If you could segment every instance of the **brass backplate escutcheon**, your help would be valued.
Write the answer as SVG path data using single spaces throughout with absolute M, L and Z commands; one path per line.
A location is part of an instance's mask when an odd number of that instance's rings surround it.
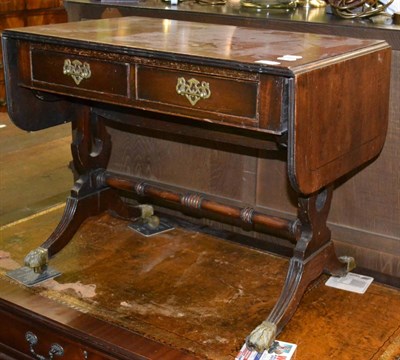
M 192 78 L 186 81 L 184 77 L 179 77 L 177 80 L 176 90 L 178 94 L 186 97 L 193 106 L 201 99 L 208 99 L 211 95 L 211 91 L 208 83 L 204 81 L 201 82 L 196 79 Z
M 90 65 L 86 62 L 83 63 L 78 60 L 74 60 L 66 59 L 64 62 L 63 70 L 63 74 L 68 75 L 66 76 L 71 76 L 78 86 L 83 79 L 88 79 L 92 76 L 91 75 Z

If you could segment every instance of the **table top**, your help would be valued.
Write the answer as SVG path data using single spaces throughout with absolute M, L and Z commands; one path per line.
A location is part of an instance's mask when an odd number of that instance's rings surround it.
M 277 72 L 288 71 L 295 73 L 316 68 L 334 59 L 338 60 L 344 56 L 351 57 L 364 51 L 368 51 L 377 46 L 385 46 L 384 41 L 359 39 L 324 35 L 285 32 L 276 30 L 258 29 L 224 25 L 209 24 L 205 26 L 199 23 L 173 20 L 137 17 L 92 20 L 75 23 L 58 24 L 20 28 L 9 30 L 4 34 L 8 36 L 27 37 L 30 39 L 46 37 L 46 41 L 52 40 L 60 44 L 84 44 L 86 48 L 107 47 L 108 51 L 112 50 L 127 53 L 135 53 L 139 52 L 147 54 L 157 52 L 157 56 L 171 60 L 188 57 L 195 58 L 202 63 L 209 63 L 224 62 L 224 65 L 260 72 L 273 68 Z
M 134 108 L 194 119 L 208 125 L 212 123 L 248 130 L 252 133 L 261 131 L 281 136 L 287 132 L 289 175 L 292 185 L 299 193 L 312 193 L 373 158 L 382 148 L 386 133 L 389 92 L 390 48 L 384 40 L 372 40 L 221 25 L 143 17 L 103 19 L 6 30 L 3 35 L 6 63 L 6 77 L 19 76 L 20 84 L 38 90 Z M 45 113 L 37 116 L 38 129 L 53 125 L 47 123 L 48 102 L 43 106 L 33 98 L 31 106 L 40 107 Z M 31 126 L 31 116 L 23 116 L 23 111 L 32 112 L 28 106 L 12 115 L 13 122 Z M 8 96 L 20 99 L 22 88 L 15 85 L 14 94 Z M 14 55 L 21 59 L 16 64 L 11 60 Z

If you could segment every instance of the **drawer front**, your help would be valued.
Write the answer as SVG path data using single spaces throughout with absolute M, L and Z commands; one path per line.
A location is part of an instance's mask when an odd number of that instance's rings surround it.
M 76 342 L 54 329 L 51 329 L 44 325 L 35 321 L 33 318 L 25 319 L 0 311 L 4 331 L 0 330 L 0 344 L 4 347 L 3 351 L 15 356 L 18 355 L 18 358 L 25 358 L 24 356 L 31 358 L 35 358 L 52 359 L 71 359 L 82 360 L 86 359 L 97 360 L 106 360 L 115 359 L 90 348 L 83 343 Z
M 258 82 L 253 81 L 218 77 L 187 72 L 156 68 L 149 66 L 138 66 L 137 71 L 137 100 L 148 101 L 174 107 L 187 108 L 195 114 L 199 111 L 206 112 L 213 114 L 217 117 L 221 114 L 241 118 L 246 118 L 252 121 L 258 121 L 257 104 Z
M 32 49 L 31 54 L 31 71 L 32 83 L 39 82 L 41 83 L 40 87 L 52 90 L 63 89 L 68 94 L 72 92 L 77 95 L 82 93 L 114 95 L 128 97 L 128 81 L 129 65 L 125 63 L 109 62 L 92 58 L 47 51 Z
M 172 63 L 159 60 L 95 51 L 21 42 L 20 47 L 20 58 L 24 60 L 19 67 L 21 84 L 34 89 L 130 107 L 213 123 L 226 125 L 274 134 L 282 134 L 287 129 L 287 95 L 286 80 L 280 76 L 254 73 L 243 71 L 194 65 L 190 63 Z

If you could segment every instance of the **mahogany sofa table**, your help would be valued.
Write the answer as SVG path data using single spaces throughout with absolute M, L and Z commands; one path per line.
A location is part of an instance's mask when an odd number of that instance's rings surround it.
M 124 18 L 22 28 L 5 31 L 3 37 L 9 115 L 15 124 L 24 130 L 33 131 L 71 121 L 73 138 L 72 147 L 73 165 L 78 175 L 62 219 L 52 235 L 41 246 L 27 255 L 26 263 L 36 270 L 45 270 L 49 258 L 61 250 L 70 240 L 84 220 L 107 210 L 120 217 L 136 219 L 144 216 L 142 206 L 130 207 L 120 198 L 119 190 L 130 190 L 143 200 L 152 200 L 189 212 L 222 216 L 241 225 L 246 229 L 257 228 L 292 241 L 295 246 L 281 294 L 270 314 L 247 338 L 247 345 L 260 351 L 267 347 L 290 319 L 308 285 L 324 271 L 340 276 L 345 274 L 351 265 L 348 260 L 338 261 L 326 224 L 335 180 L 366 163 L 378 155 L 384 143 L 387 127 L 391 48 L 384 41 L 356 39 L 218 25 L 210 25 L 172 20 L 128 17 Z M 189 191 L 182 193 L 168 189 L 147 179 L 139 179 L 109 171 L 107 165 L 112 149 L 112 140 L 106 129 L 109 123 L 115 123 L 127 131 L 145 129 L 155 134 L 176 134 L 213 143 L 283 152 L 287 153 L 287 173 L 291 185 L 298 195 L 298 214 L 296 219 L 286 219 L 263 214 L 257 211 L 254 204 L 245 204 L 239 207 L 211 200 L 206 195 Z

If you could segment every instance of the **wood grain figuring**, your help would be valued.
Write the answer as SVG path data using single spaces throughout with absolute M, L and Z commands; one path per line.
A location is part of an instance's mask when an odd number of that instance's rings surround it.
M 157 139 L 147 136 L 140 136 L 123 132 L 114 128 L 109 128 L 110 135 L 121 140 L 114 144 L 108 168 L 112 171 L 131 175 L 156 181 L 163 181 L 171 185 L 183 187 L 196 191 L 220 195 L 229 198 L 237 198 L 247 204 L 251 204 L 255 194 L 251 190 L 251 185 L 254 181 L 255 169 L 255 158 L 246 153 L 240 154 L 233 154 L 228 151 L 206 148 L 200 143 L 189 147 L 187 144 L 169 139 Z M 187 169 L 187 173 L 183 178 L 180 169 Z M 226 164 L 231 164 L 227 169 Z M 242 186 L 243 181 L 247 186 Z
M 400 154 L 398 144 L 400 140 L 400 104 L 396 100 L 400 94 L 400 52 L 394 50 L 391 70 L 389 120 L 387 135 L 387 140 L 378 158 L 358 173 L 352 173 L 337 182 L 330 215 L 328 220 L 332 233 L 332 238 L 337 240 L 337 250 L 340 255 L 348 254 L 355 257 L 359 266 L 363 268 L 382 273 L 385 280 L 387 276 L 394 278 L 392 284 L 399 284 L 400 264 L 400 221 L 400 203 L 397 195 L 400 182 Z M 271 214 L 280 215 L 290 213 L 295 215 L 296 207 L 295 194 L 288 183 L 286 173 L 286 164 L 282 161 L 261 157 L 258 162 L 258 176 L 257 201 L 260 207 Z
M 387 121 L 386 99 L 374 103 L 367 113 L 360 112 L 358 117 L 354 118 L 353 95 L 359 92 L 370 95 L 365 65 L 369 61 L 374 73 L 383 72 L 379 90 L 388 91 L 390 50 L 385 42 L 269 31 L 215 25 L 205 28 L 191 22 L 174 22 L 174 26 L 166 27 L 165 21 L 140 18 L 140 24 L 134 17 L 105 21 L 101 20 L 9 30 L 4 35 L 7 86 L 10 91 L 9 113 L 15 123 L 22 128 L 39 129 L 57 125 L 60 120 L 72 120 L 73 141 L 71 148 L 77 177 L 59 225 L 42 245 L 28 253 L 24 263 L 36 270 L 47 266 L 47 258 L 52 258 L 64 248 L 87 219 L 107 211 L 124 219 L 138 218 L 141 214 L 138 207 L 129 208 L 120 198 L 117 190 L 133 190 L 156 204 L 158 200 L 206 211 L 234 222 L 240 219 L 247 224 L 255 223 L 296 243 L 280 295 L 265 321 L 276 329 L 266 341 L 261 341 L 251 333 L 245 342 L 260 352 L 268 348 L 293 315 L 307 287 L 325 271 L 336 276 L 343 276 L 351 266 L 337 259 L 326 224 L 332 197 L 332 182 L 379 154 L 384 139 Z M 172 120 L 173 131 L 166 131 L 178 136 L 191 124 L 194 138 L 202 139 L 206 133 L 223 135 L 222 145 L 237 146 L 238 138 L 255 138 L 257 143 L 274 138 L 278 144 L 277 151 L 287 149 L 288 176 L 298 198 L 297 217 L 294 221 L 256 213 L 253 207 L 235 207 L 194 194 L 183 195 L 152 185 L 133 182 L 104 171 L 108 166 L 112 150 L 112 139 L 106 128 L 109 123 L 148 130 L 150 135 L 163 136 L 163 128 L 152 125 L 160 120 L 169 129 L 167 119 L 175 114 L 180 120 Z M 212 100 L 213 111 L 208 105 L 190 108 L 170 99 L 173 78 L 192 75 L 223 88 Z M 257 101 L 266 102 L 267 90 L 273 99 L 280 95 L 281 102 L 273 102 L 272 116 L 279 114 L 278 128 L 270 130 L 239 120 L 250 115 L 246 112 L 225 113 L 228 103 L 237 101 L 237 95 L 243 91 L 242 99 L 250 99 L 250 108 Z M 343 82 L 340 116 L 338 121 L 329 101 L 336 95 L 334 88 L 328 87 L 330 76 L 323 76 L 322 70 L 341 70 L 345 63 L 346 71 L 363 72 L 358 83 Z M 89 77 L 109 66 L 118 80 L 117 88 L 125 89 L 132 75 L 117 68 L 121 61 L 136 72 L 135 83 L 129 84 L 137 98 L 123 98 L 113 87 L 105 88 L 102 79 Z M 68 56 L 72 53 L 86 64 L 84 78 L 80 64 L 73 72 L 85 83 L 81 89 L 79 80 L 73 87 L 60 76 L 62 62 L 74 63 Z M 319 100 L 319 108 L 327 104 L 326 113 L 318 123 L 316 113 L 303 105 L 322 88 L 327 99 Z M 20 110 L 15 106 L 17 98 L 39 109 L 32 119 L 24 117 L 29 107 Z M 295 63 L 278 58 L 290 50 L 299 55 Z M 265 65 L 258 58 L 276 58 L 285 64 Z M 191 99 L 198 95 L 197 80 L 189 80 L 194 82 L 188 90 Z M 57 120 L 46 117 L 44 112 L 53 110 L 49 106 L 58 108 Z M 142 69 L 150 60 L 153 64 L 154 77 Z M 339 147 L 327 141 L 336 130 Z M 155 79 L 155 89 L 149 88 L 143 77 Z M 260 106 L 260 118 L 265 119 L 270 110 Z M 177 38 L 177 31 L 190 34 L 190 40 Z M 158 89 L 163 82 L 168 88 L 166 97 Z M 326 146 L 318 158 L 315 152 L 324 142 Z M 357 139 L 354 143 L 346 138 L 348 130 Z M 226 44 L 225 31 L 232 34 L 231 41 Z M 233 73 L 243 75 L 234 81 L 229 79 Z M 214 147 L 220 147 L 219 138 L 214 136 Z M 359 97 L 361 107 L 369 96 Z M 44 261 L 37 256 L 44 252 L 48 255 Z M 264 89 L 256 97 L 255 87 Z M 15 84 L 9 80 L 13 77 L 21 81 Z M 136 118 L 138 113 L 145 113 L 147 117 Z M 42 61 L 47 65 L 44 73 L 41 67 Z M 176 70 L 174 63 L 184 64 Z M 239 123 L 231 121 L 237 115 Z M 93 74 L 88 67 L 93 63 Z M 273 77 L 261 77 L 265 73 Z M 28 89 L 41 91 L 31 93 Z M 265 87 L 265 81 L 272 83 Z
M 3 13 L 14 11 L 23 10 L 25 6 L 25 2 L 24 1 L 16 0 L 5 0 L 7 1 L 2 1 L 0 4 L 0 12 Z
M 41 106 L 38 106 L 36 94 L 29 90 L 20 87 L 19 82 L 23 80 L 31 83 L 29 76 L 29 71 L 23 70 L 24 66 L 29 65 L 29 59 L 20 55 L 26 53 L 26 46 L 19 47 L 11 47 L 5 56 L 7 61 L 12 65 L 5 72 L 5 77 L 7 92 L 7 108 L 12 121 L 23 130 L 32 131 L 49 127 L 55 123 L 62 124 L 70 121 L 76 109 L 63 101 L 56 101 L 52 95 L 41 94 L 42 99 L 46 102 L 46 107 L 41 110 Z M 24 107 L 20 106 L 18 102 L 24 97 Z M 51 116 L 43 116 L 43 112 L 51 111 Z M 19 55 L 21 57 L 20 61 L 15 60 Z M 20 65 L 19 71 L 16 69 Z M 15 95 L 17 91 L 20 95 Z
M 73 78 L 63 73 L 65 60 L 78 61 L 82 64 L 89 63 L 91 74 L 89 79 L 83 79 L 83 83 L 79 83 L 81 89 L 97 92 L 110 92 L 116 95 L 124 96 L 128 96 L 128 87 L 127 83 L 128 69 L 127 64 L 121 63 L 115 63 L 111 64 L 106 62 L 101 62 L 77 56 L 71 57 L 67 56 L 71 54 L 50 53 L 39 49 L 37 50 L 34 49 L 31 54 L 32 68 L 32 80 L 35 81 L 59 84 L 59 85 L 67 87 L 73 88 L 77 85 Z M 49 73 L 48 68 L 52 66 L 58 68 L 59 72 Z M 107 78 L 103 74 L 108 74 Z
M 329 184 L 334 180 L 331 175 L 340 176 L 350 171 L 349 167 L 358 166 L 373 158 L 383 147 L 387 129 L 387 123 L 381 123 L 380 119 L 388 118 L 389 92 L 389 81 L 390 75 L 388 71 L 382 71 L 382 68 L 389 68 L 391 52 L 387 51 L 383 54 L 371 54 L 350 71 L 351 59 L 303 76 L 299 76 L 296 85 L 300 90 L 296 100 L 296 116 L 294 141 L 296 145 L 293 150 L 297 156 L 297 161 L 293 164 L 289 161 L 289 173 L 296 173 L 297 187 L 301 192 L 308 193 L 314 189 Z M 361 81 L 363 77 L 374 84 L 374 87 L 366 87 L 359 89 L 356 84 Z M 323 106 L 319 104 L 319 99 L 324 99 L 323 112 L 316 111 Z M 367 104 L 363 104 L 363 98 L 371 99 Z M 370 122 L 372 113 L 377 121 Z
M 141 54 L 145 55 L 162 48 L 162 53 L 156 58 L 180 62 L 176 56 L 192 56 L 190 65 L 211 65 L 216 72 L 215 61 L 229 69 L 237 70 L 256 69 L 260 72 L 268 73 L 263 65 L 256 61 L 268 59 L 277 60 L 291 48 L 293 54 L 302 54 L 295 63 L 275 64 L 275 72 L 281 75 L 291 76 L 292 72 L 298 73 L 311 70 L 329 64 L 332 58 L 339 57 L 344 60 L 354 57 L 359 53 L 369 52 L 387 47 L 383 41 L 295 33 L 289 39 L 285 31 L 255 29 L 248 27 L 238 27 L 214 24 L 205 27 L 196 22 L 176 21 L 171 21 L 172 26 L 166 27 L 165 22 L 159 19 L 141 18 L 137 22 L 133 16 L 128 18 L 91 20 L 75 24 L 70 23 L 31 27 L 18 30 L 14 29 L 14 33 L 25 32 L 33 38 L 45 35 L 61 41 L 65 44 L 70 40 L 75 41 L 90 41 L 94 50 L 95 44 L 101 44 L 102 49 L 123 47 L 134 52 L 139 49 Z M 188 36 L 182 39 L 178 36 L 184 30 Z M 227 33 L 232 35 L 228 43 L 226 37 Z M 158 33 L 164 36 L 154 36 Z M 239 67 L 238 62 L 244 66 Z M 102 31 L 98 32 L 99 27 Z
M 230 206 L 222 203 L 211 200 L 199 193 L 188 192 L 184 193 L 174 192 L 165 187 L 154 186 L 140 179 L 130 179 L 119 174 L 106 171 L 101 171 L 96 176 L 96 180 L 103 186 L 108 186 L 119 190 L 132 191 L 137 193 L 137 195 L 176 204 L 184 208 L 184 210 L 205 211 L 210 213 L 228 217 L 234 220 L 240 221 L 247 226 L 251 226 L 262 225 L 271 232 L 275 234 L 279 234 L 283 237 L 293 241 L 297 239 L 299 226 L 297 222 L 281 218 L 269 216 L 257 212 L 254 208 L 246 207 L 242 208 Z
M 71 21 L 126 16 L 149 16 L 158 18 L 181 19 L 206 23 L 217 23 L 283 30 L 319 34 L 331 34 L 363 38 L 385 39 L 392 46 L 392 62 L 388 136 L 382 152 L 378 158 L 360 173 L 345 177 L 337 186 L 329 219 L 334 239 L 338 240 L 338 250 L 340 254 L 356 255 L 357 262 L 363 267 L 379 273 L 382 280 L 394 279 L 394 283 L 400 284 L 399 274 L 400 260 L 399 254 L 400 214 L 400 203 L 396 195 L 400 183 L 399 158 L 400 127 L 399 122 L 400 104 L 397 100 L 400 96 L 400 25 L 378 25 L 371 22 L 356 22 L 328 15 L 324 8 L 298 8 L 294 11 L 286 13 L 282 12 L 271 13 L 266 17 L 250 10 L 239 9 L 240 3 L 228 0 L 222 14 L 216 7 L 203 6 L 193 1 L 185 2 L 175 9 L 164 9 L 162 4 L 157 0 L 147 0 L 143 3 L 118 5 L 114 4 L 103 5 L 91 0 L 64 0 Z M 296 196 L 287 183 L 285 163 L 261 156 L 257 158 L 247 158 L 259 164 L 257 175 L 258 183 L 249 183 L 237 192 L 243 193 L 247 188 L 252 194 L 257 187 L 257 203 L 261 209 L 275 215 L 294 214 L 296 210 Z M 191 148 L 188 144 L 181 152 L 191 154 Z M 229 162 L 230 166 L 240 160 L 233 158 Z M 219 172 L 227 173 L 226 165 Z M 241 174 L 236 174 L 235 179 L 240 178 Z M 219 192 L 224 190 L 223 183 Z M 372 194 L 371 187 L 376 190 Z
M 0 311 L 6 324 L 13 324 L 11 332 L 0 332 L 1 343 L 0 348 L 2 359 L 31 359 L 31 353 L 24 335 L 29 331 L 39 338 L 39 342 L 33 349 L 40 353 L 47 354 L 52 344 L 62 345 L 65 354 L 70 358 L 79 359 L 86 356 L 98 360 L 122 359 L 126 360 L 169 359 L 192 360 L 197 359 L 184 351 L 180 351 L 142 337 L 134 333 L 117 326 L 107 323 L 68 307 L 61 306 L 55 302 L 11 286 L 7 281 L 4 285 L 2 280 L 2 290 L 8 301 L 1 300 Z M 50 338 L 54 342 L 48 342 Z
M 210 97 L 206 99 L 200 99 L 195 109 L 202 109 L 210 111 L 216 110 L 220 113 L 249 118 L 253 120 L 258 120 L 256 109 L 257 107 L 257 92 L 258 88 L 256 82 L 242 81 L 238 79 L 232 80 L 221 78 L 214 78 L 193 73 L 184 73 L 176 71 L 157 71 L 153 68 L 139 66 L 137 70 L 138 82 L 138 98 L 147 101 L 158 102 L 177 105 L 183 107 L 190 107 L 190 103 L 186 97 L 178 94 L 176 89 L 177 83 L 177 79 L 183 77 L 187 83 L 190 79 L 207 83 L 210 90 Z
M 260 127 L 272 130 L 277 129 L 281 129 L 281 131 L 287 131 L 287 123 L 281 123 L 281 119 L 286 117 L 281 113 L 285 106 L 285 105 L 281 103 L 286 101 L 288 96 L 285 92 L 287 85 L 287 80 L 274 76 L 266 75 L 262 75 L 262 85 L 260 89 L 259 102 L 259 113 L 265 115 L 260 118 Z M 263 112 L 262 109 L 268 109 L 267 113 Z
M 26 330 L 38 332 L 42 353 L 46 353 L 52 342 L 57 342 L 69 349 L 87 350 L 93 357 L 97 353 L 119 359 L 136 359 L 139 355 L 151 359 L 176 359 L 232 359 L 243 342 L 246 331 L 256 324 L 260 312 L 266 311 L 278 294 L 276 282 L 284 281 L 278 267 L 287 267 L 287 260 L 214 238 L 189 228 L 181 228 L 154 238 L 144 238 L 126 227 L 127 223 L 106 215 L 88 220 L 67 247 L 54 258 L 54 266 L 63 272 L 62 276 L 30 290 L 4 280 L 4 271 L 19 266 L 27 250 L 39 244 L 52 230 L 61 215 L 61 209 L 2 231 L 0 267 L 1 271 L 0 302 L 6 324 L 12 321 L 14 332 L 0 332 L 0 342 L 27 350 L 22 336 Z M 325 275 L 308 289 L 296 313 L 279 338 L 285 341 L 297 343 L 296 360 L 353 359 L 393 360 L 400 349 L 398 343 L 400 316 L 397 309 L 400 305 L 400 295 L 398 290 L 373 283 L 364 296 L 324 287 Z M 16 241 L 14 234 L 17 230 L 19 237 Z M 54 338 L 55 333 L 64 335 Z M 383 357 L 385 353 L 392 357 Z
M 71 242 L 60 255 L 54 266 L 67 273 L 63 281 L 67 289 L 60 294 L 59 301 L 71 301 L 78 307 L 82 306 L 98 317 L 125 326 L 146 336 L 167 343 L 175 342 L 175 347 L 187 349 L 201 357 L 217 358 L 227 350 L 233 354 L 240 347 L 247 331 L 256 323 L 261 311 L 266 313 L 279 293 L 279 286 L 272 286 L 268 297 L 258 296 L 259 300 L 246 303 L 255 292 L 265 293 L 266 281 L 278 285 L 284 278 L 278 273 L 286 267 L 286 262 L 276 257 L 270 257 L 257 251 L 251 251 L 250 256 L 244 256 L 243 247 L 214 240 L 206 235 L 182 229 L 178 229 L 156 238 L 144 238 L 126 227 L 127 223 L 107 216 L 99 219 L 97 226 L 86 225 L 82 227 L 83 232 L 77 235 L 78 241 Z M 26 250 L 35 245 L 24 240 L 22 249 L 16 255 L 11 244 L 3 246 L 4 251 L 14 253 L 13 260 L 20 263 Z M 245 281 L 244 274 L 261 273 L 267 259 L 272 273 L 261 275 L 262 282 Z M 43 296 L 58 297 L 55 282 L 52 286 L 43 288 Z M 71 297 L 68 283 L 83 294 L 80 298 Z M 107 309 L 94 305 L 99 301 L 108 304 Z M 241 312 L 238 318 L 232 318 L 233 312 Z M 97 283 L 101 278 L 108 279 L 107 283 Z M 52 230 L 49 226 L 40 232 Z M 242 324 L 236 330 L 233 324 Z M 87 276 L 81 271 L 87 269 Z M 248 293 L 247 286 L 253 287 Z
M 61 0 L 27 0 L 26 3 L 26 8 L 29 10 L 36 9 L 40 9 L 53 8 L 60 7 L 63 5 L 63 1 Z
M 364 230 L 366 236 L 370 237 L 374 234 L 381 234 L 383 242 L 385 237 L 399 240 L 400 228 L 400 199 L 393 195 L 398 191 L 400 182 L 400 152 L 398 147 L 400 136 L 400 104 L 396 100 L 400 94 L 400 51 L 394 51 L 391 72 L 390 102 L 389 113 L 389 124 L 387 138 L 383 149 L 378 159 L 362 172 L 350 178 L 346 178 L 337 189 L 338 198 L 334 200 L 334 205 L 332 211 L 332 222 L 360 228 Z M 373 197 L 369 188 L 372 183 L 376 192 Z M 350 204 L 348 208 L 343 205 L 345 199 Z M 367 211 L 359 211 L 364 208 Z

